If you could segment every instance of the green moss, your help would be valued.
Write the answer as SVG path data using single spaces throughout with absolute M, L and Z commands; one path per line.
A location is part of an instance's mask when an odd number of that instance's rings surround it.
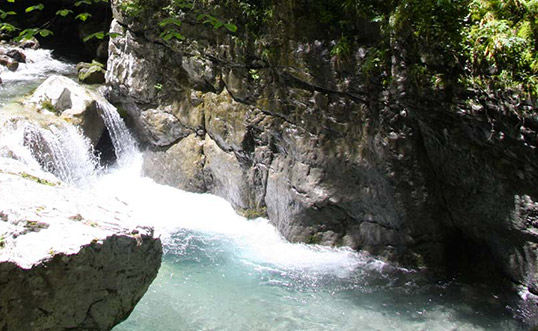
M 238 214 L 248 219 L 253 219 L 267 216 L 267 209 L 268 208 L 264 207 L 263 208 L 255 209 L 241 209 L 237 210 Z
M 4 236 L 0 236 L 0 249 L 5 247 L 5 240 Z
M 315 234 L 309 236 L 305 241 L 308 244 L 317 245 L 321 244 L 321 236 L 319 233 L 315 233 Z
M 23 172 L 19 174 L 22 178 L 26 179 L 31 180 L 37 183 L 50 186 L 56 186 L 59 184 L 57 183 L 51 182 L 45 179 L 40 178 L 36 176 L 29 174 L 25 172 Z
M 58 110 L 56 108 L 53 104 L 50 98 L 44 98 L 46 99 L 42 100 L 40 105 L 41 109 L 44 109 L 51 112 L 55 114 L 59 114 Z

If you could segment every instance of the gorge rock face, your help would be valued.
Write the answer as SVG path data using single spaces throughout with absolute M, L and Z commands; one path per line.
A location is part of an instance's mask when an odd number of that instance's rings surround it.
M 114 20 L 111 31 L 125 36 L 111 40 L 107 76 L 111 98 L 125 107 L 140 138 L 147 146 L 145 172 L 160 182 L 188 190 L 213 192 L 228 199 L 238 210 L 266 214 L 288 240 L 333 245 L 344 245 L 366 250 L 409 265 L 444 266 L 502 274 L 537 295 L 538 234 L 533 214 L 538 196 L 536 120 L 531 118 L 519 122 L 513 111 L 520 101 L 476 91 L 463 92 L 455 102 L 444 95 L 412 93 L 404 57 L 405 52 L 394 43 L 392 66 L 374 77 L 368 75 L 374 45 L 379 41 L 379 26 L 370 22 L 356 22 L 357 42 L 351 45 L 345 59 L 332 53 L 338 37 L 322 29 L 305 4 L 285 2 L 262 29 L 246 25 L 235 34 L 202 25 L 187 14 L 181 15 L 184 42 L 172 39 L 164 43 L 156 26 L 160 17 L 157 9 L 166 6 L 166 1 L 156 0 L 147 5 L 146 14 L 128 19 L 113 2 Z M 222 12 L 236 22 L 243 22 L 240 16 Z M 480 110 L 473 103 L 469 100 L 479 100 Z M 391 84 L 382 82 L 389 76 Z
M 99 198 L 89 193 L 66 186 L 53 176 L 9 158 L 0 157 L 0 330 L 109 330 L 128 316 L 156 276 L 161 263 L 162 247 L 159 239 L 154 237 L 153 229 L 126 225 L 131 216 L 123 203 L 111 199 Z

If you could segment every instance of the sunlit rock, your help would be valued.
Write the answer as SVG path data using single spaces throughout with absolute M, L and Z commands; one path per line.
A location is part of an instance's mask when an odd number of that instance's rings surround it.
M 64 184 L 52 175 L 25 165 L 12 159 L 0 158 L 0 330 L 109 330 L 128 316 L 157 274 L 161 261 L 162 250 L 160 240 L 154 237 L 152 229 L 129 224 L 132 216 L 124 204 L 119 201 L 95 196 L 88 192 L 75 189 Z
M 32 105 L 41 111 L 45 111 L 53 113 L 73 124 L 81 128 L 85 135 L 91 140 L 93 145 L 95 146 L 105 131 L 105 125 L 99 113 L 101 110 L 101 104 L 109 103 L 100 94 L 88 88 L 83 87 L 67 77 L 54 75 L 41 84 L 26 102 L 27 105 Z

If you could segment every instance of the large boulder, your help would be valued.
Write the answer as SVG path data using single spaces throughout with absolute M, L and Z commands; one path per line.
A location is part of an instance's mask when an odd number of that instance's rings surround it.
M 0 329 L 8 331 L 43 330 L 109 330 L 128 316 L 156 276 L 161 263 L 162 249 L 160 240 L 154 236 L 151 228 L 131 225 L 132 216 L 126 206 L 114 199 L 101 198 L 89 193 L 67 186 L 51 175 L 8 158 L 0 158 Z
M 105 125 L 101 116 L 102 108 L 109 103 L 105 98 L 95 91 L 80 85 L 68 78 L 63 76 L 53 75 L 43 82 L 29 98 L 24 104 L 35 107 L 39 111 L 52 113 L 81 128 L 85 136 L 89 138 L 95 147 L 105 131 Z

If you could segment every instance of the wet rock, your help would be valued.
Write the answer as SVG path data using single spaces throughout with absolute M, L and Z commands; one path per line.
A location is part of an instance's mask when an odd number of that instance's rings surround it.
M 162 127 L 159 121 L 144 121 L 144 113 L 150 110 L 155 118 L 171 115 L 187 130 L 205 136 L 204 149 L 190 149 L 188 160 L 203 160 L 204 185 L 193 185 L 225 197 L 237 208 L 258 210 L 265 207 L 270 219 L 288 240 L 331 245 L 346 245 L 371 252 L 408 265 L 453 268 L 475 272 L 505 277 L 534 291 L 538 265 L 533 205 L 538 199 L 536 120 L 527 116 L 523 122 L 513 111 L 518 105 L 508 97 L 472 91 L 450 96 L 450 101 L 437 93 L 422 94 L 411 86 L 403 57 L 408 53 L 404 45 L 394 42 L 390 67 L 378 77 L 365 78 L 360 71 L 371 54 L 366 54 L 370 46 L 378 42 L 379 26 L 366 22 L 357 25 L 357 34 L 368 38 L 351 47 L 349 59 L 341 61 L 330 54 L 337 37 L 313 24 L 307 30 L 293 23 L 300 17 L 306 22 L 316 20 L 303 5 L 296 3 L 277 13 L 281 24 L 264 32 L 260 45 L 241 44 L 223 33 L 205 30 L 185 16 L 183 27 L 192 40 L 184 43 L 161 43 L 158 32 L 145 28 L 155 26 L 150 14 L 142 23 L 126 17 L 113 5 L 116 20 L 111 27 L 113 32 L 125 32 L 124 37 L 111 40 L 107 77 L 115 101 L 124 104 L 139 134 L 151 149 L 158 150 L 158 162 L 166 163 L 169 178 L 180 178 L 183 183 L 199 182 L 200 162 L 180 163 L 177 151 L 185 139 L 170 131 L 165 149 L 155 143 L 167 136 L 166 131 L 158 129 L 161 139 L 151 138 L 152 130 Z M 391 88 L 383 87 L 382 78 L 391 77 Z M 461 97 L 459 111 L 453 109 L 453 101 Z M 269 44 L 275 57 L 267 55 Z M 158 171 L 148 175 L 159 177 Z
M 82 86 L 68 78 L 61 76 L 51 76 L 46 81 L 41 84 L 25 103 L 38 109 L 44 112 L 51 112 L 72 123 L 80 127 L 84 133 L 91 141 L 95 147 L 105 130 L 105 125 L 100 115 L 100 107 L 104 104 L 109 102 L 96 92 Z
M 36 38 L 33 37 L 29 39 L 24 39 L 20 41 L 18 46 L 22 48 L 23 49 L 37 49 L 40 47 L 40 43 L 39 42 Z
M 12 49 L 8 51 L 7 50 L 6 55 L 10 57 L 16 61 L 20 63 L 26 63 L 26 57 L 24 53 L 19 50 L 15 49 Z
M 137 235 L 133 235 L 133 229 L 123 225 L 130 222 L 131 216 L 123 204 L 97 197 L 62 184 L 52 176 L 13 160 L 0 158 L 0 211 L 3 216 L 0 225 L 0 236 L 3 244 L 0 250 L 0 330 L 109 330 L 128 316 L 156 276 L 161 263 L 162 247 L 159 239 L 154 237 L 152 229 L 144 227 L 136 227 Z
M 0 65 L 1 65 L 5 66 L 8 70 L 12 71 L 16 71 L 17 70 L 19 66 L 19 62 L 5 55 L 0 55 Z
M 203 152 L 204 142 L 201 137 L 191 133 L 190 135 L 168 149 L 160 151 L 145 151 L 144 156 L 143 171 L 146 176 L 153 178 L 156 182 L 189 191 L 202 193 L 207 191 L 203 170 L 205 162 L 205 157 Z

